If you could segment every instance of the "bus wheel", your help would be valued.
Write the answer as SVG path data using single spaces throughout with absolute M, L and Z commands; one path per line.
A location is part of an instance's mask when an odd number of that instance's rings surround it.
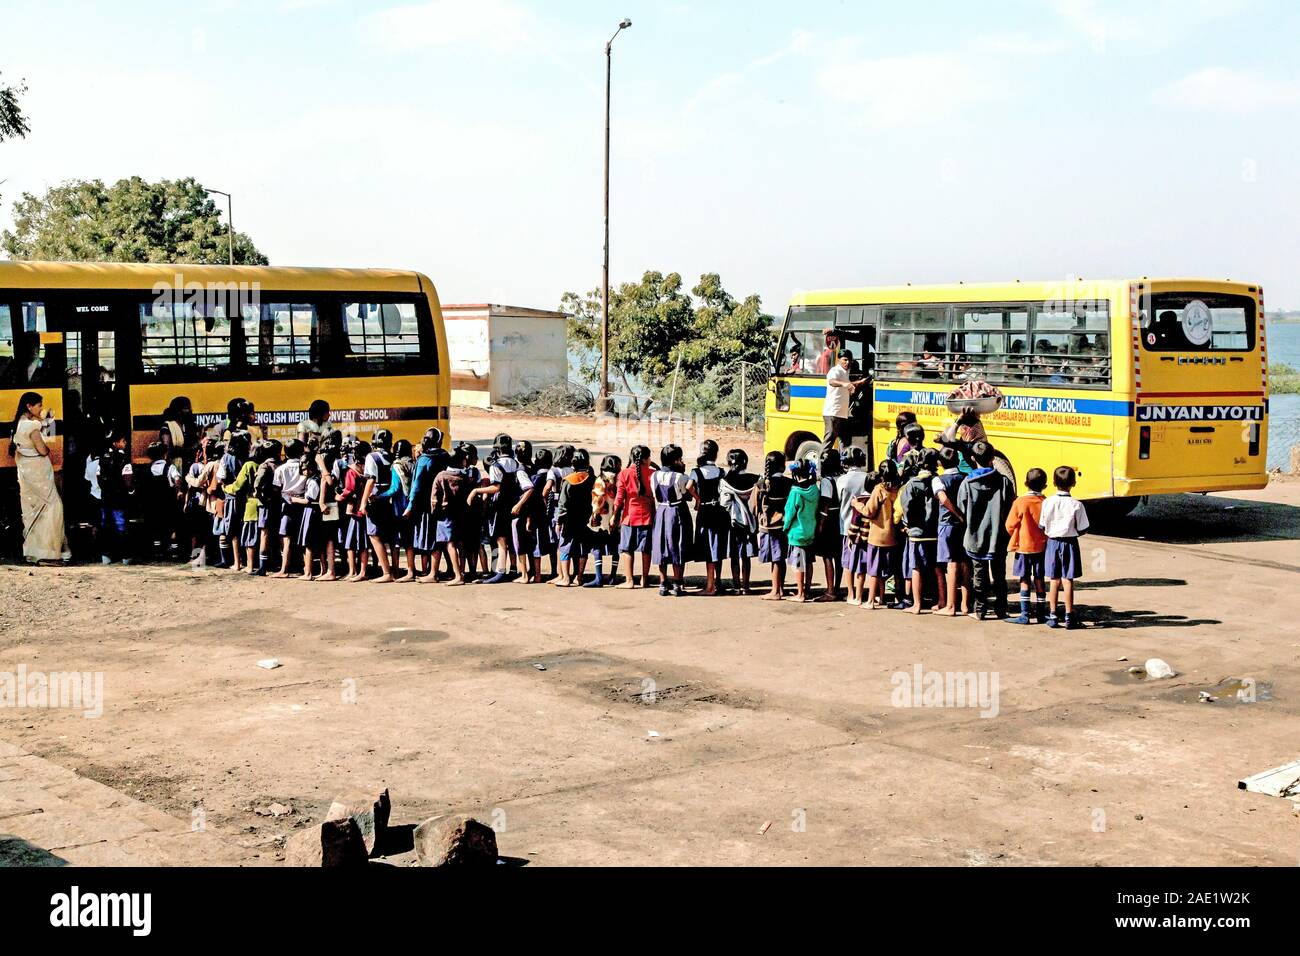
M 814 440 L 805 440 L 798 445 L 794 460 L 806 460 L 810 459 L 815 462 L 819 460 L 822 446 L 820 441 Z

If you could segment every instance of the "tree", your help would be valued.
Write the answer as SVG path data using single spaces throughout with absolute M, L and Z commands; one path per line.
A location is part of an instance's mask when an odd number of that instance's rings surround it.
M 0 234 L 0 245 L 11 258 L 65 261 L 96 261 L 209 264 L 228 263 L 228 225 L 221 221 L 220 211 L 201 185 L 192 178 L 151 183 L 135 176 L 106 187 L 101 180 L 73 181 L 49 189 L 40 197 L 25 192 L 14 204 L 14 229 Z M 266 265 L 268 261 L 245 233 L 234 233 L 234 257 L 236 264 Z
M 25 137 L 30 131 L 29 123 L 22 111 L 18 98 L 27 92 L 25 82 L 20 80 L 17 86 L 5 86 L 0 82 L 0 142 L 9 139 Z

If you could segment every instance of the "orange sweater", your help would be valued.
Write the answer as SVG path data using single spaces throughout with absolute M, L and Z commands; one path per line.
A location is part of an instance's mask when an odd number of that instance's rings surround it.
M 1021 496 L 1015 501 L 1007 519 L 1005 527 L 1010 536 L 1009 551 L 1013 553 L 1034 554 L 1044 552 L 1046 547 L 1046 537 L 1039 527 L 1040 513 L 1045 499 L 1042 494 L 1029 493 Z

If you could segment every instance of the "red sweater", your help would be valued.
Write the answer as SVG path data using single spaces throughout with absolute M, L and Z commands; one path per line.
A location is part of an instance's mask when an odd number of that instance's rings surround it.
M 629 465 L 618 474 L 615 510 L 621 514 L 621 524 L 633 527 L 644 527 L 654 523 L 654 502 L 651 483 L 653 471 L 648 464 L 643 463 L 640 467 L 642 471 L 642 486 L 645 490 L 645 494 L 638 494 L 636 467 Z

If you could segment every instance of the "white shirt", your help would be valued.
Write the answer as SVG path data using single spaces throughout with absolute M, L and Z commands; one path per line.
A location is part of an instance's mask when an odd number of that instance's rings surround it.
M 827 373 L 826 380 L 827 384 L 825 401 L 823 408 L 823 416 L 830 417 L 847 418 L 849 414 L 849 405 L 850 389 L 846 387 L 850 382 L 850 378 L 848 370 L 841 367 L 837 364 Z
M 102 492 L 99 483 L 100 466 L 98 457 L 92 455 L 87 461 L 85 468 L 84 475 L 85 480 L 89 483 L 91 495 L 96 499 L 102 499 Z
M 275 469 L 273 480 L 273 485 L 281 490 L 283 500 L 288 503 L 292 497 L 299 496 L 307 481 L 300 476 L 300 461 L 296 459 L 289 459 Z
M 1047 537 L 1057 539 L 1061 538 L 1076 537 L 1088 529 L 1089 524 L 1085 509 L 1082 503 L 1064 491 L 1044 499 L 1040 515 L 1039 527 Z
M 168 484 L 175 488 L 180 482 L 180 474 L 177 468 L 165 460 L 161 460 L 151 463 L 150 469 L 151 474 L 156 477 L 161 476 L 166 471 Z M 98 468 L 96 468 L 96 483 L 97 485 Z
M 514 474 L 520 491 L 526 491 L 533 487 L 533 482 L 515 458 L 501 458 L 492 464 L 489 471 L 489 483 L 500 486 L 508 475 Z

